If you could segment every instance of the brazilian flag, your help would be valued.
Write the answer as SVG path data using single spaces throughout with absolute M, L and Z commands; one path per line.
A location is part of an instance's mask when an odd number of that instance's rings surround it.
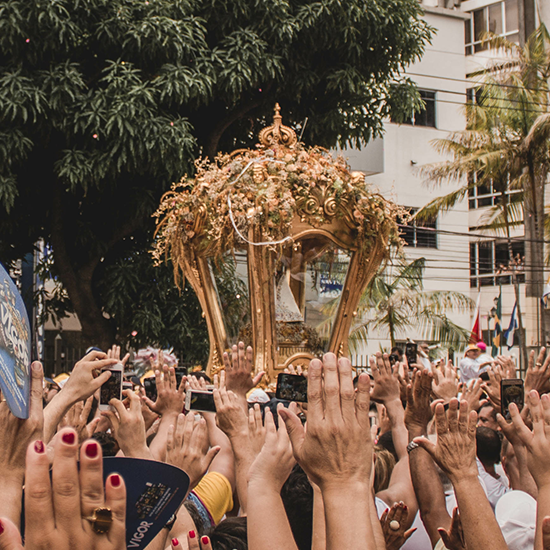
M 496 310 L 494 317 L 494 328 L 492 342 L 492 349 L 491 353 L 492 357 L 496 357 L 498 355 L 501 344 L 501 339 L 502 327 L 501 323 L 502 313 L 502 293 L 500 290 L 499 296 L 497 301 Z

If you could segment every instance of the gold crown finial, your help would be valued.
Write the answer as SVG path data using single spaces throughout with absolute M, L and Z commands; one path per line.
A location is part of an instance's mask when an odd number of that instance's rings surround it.
M 289 147 L 293 145 L 297 142 L 297 136 L 292 128 L 282 125 L 282 117 L 280 113 L 280 105 L 276 102 L 274 109 L 273 125 L 264 128 L 259 134 L 259 142 L 266 147 L 269 147 L 277 144 Z

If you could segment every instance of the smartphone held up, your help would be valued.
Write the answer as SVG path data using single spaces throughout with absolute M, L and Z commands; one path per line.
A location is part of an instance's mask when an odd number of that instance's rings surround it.
M 98 406 L 100 410 L 108 410 L 110 407 L 109 402 L 113 399 L 122 399 L 122 387 L 124 366 L 120 362 L 102 371 L 110 371 L 111 375 L 107 381 L 100 387 L 100 397 Z
M 515 403 L 520 411 L 523 409 L 524 403 L 524 383 L 522 379 L 501 379 L 501 414 L 506 419 L 510 419 L 509 406 L 511 403 Z
M 216 409 L 212 390 L 193 390 L 191 389 L 186 392 L 185 409 L 188 411 L 194 410 L 195 411 L 212 412 L 216 412 Z
M 280 373 L 277 379 L 276 398 L 278 399 L 299 402 L 307 402 L 307 378 L 303 376 L 284 373 Z

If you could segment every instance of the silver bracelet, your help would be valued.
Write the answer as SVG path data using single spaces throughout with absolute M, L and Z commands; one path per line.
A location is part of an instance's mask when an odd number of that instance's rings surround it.
M 419 444 L 413 441 L 411 441 L 407 446 L 406 450 L 409 453 L 415 449 L 420 447 Z

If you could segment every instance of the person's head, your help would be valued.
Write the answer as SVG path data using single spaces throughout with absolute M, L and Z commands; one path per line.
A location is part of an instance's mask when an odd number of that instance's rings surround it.
M 118 444 L 116 440 L 112 434 L 107 432 L 95 432 L 91 437 L 97 441 L 101 445 L 104 458 L 105 457 L 113 457 L 117 454 L 120 449 Z
M 496 420 L 496 415 L 495 410 L 491 404 L 482 405 L 478 412 L 477 427 L 483 427 L 490 428 L 496 431 L 500 429 Z
M 429 344 L 426 342 L 420 342 L 417 347 L 419 354 L 423 354 L 426 358 L 427 357 L 429 356 Z
M 478 342 L 476 345 L 482 353 L 485 353 L 487 349 L 487 347 L 485 343 L 483 342 Z
M 403 359 L 403 349 L 397 346 L 392 348 L 390 354 L 394 354 L 398 356 L 400 363 Z
M 299 550 L 310 550 L 312 542 L 313 512 L 313 489 L 305 473 L 299 465 L 296 465 L 283 486 L 281 492 L 281 496 L 292 532 L 297 546 Z
M 374 493 L 378 493 L 380 491 L 387 489 L 396 462 L 394 457 L 390 451 L 379 445 L 376 445 L 374 449 L 375 457 Z
M 478 427 L 476 430 L 476 451 L 478 459 L 485 465 L 494 465 L 499 463 L 501 459 L 501 439 L 498 432 L 490 428 L 482 427 Z
M 247 541 L 247 517 L 230 517 L 220 522 L 215 528 L 205 534 L 209 536 L 213 550 L 247 550 L 248 546 Z
M 470 344 L 466 350 L 465 353 L 465 357 L 467 357 L 471 359 L 476 359 L 481 354 L 481 350 L 478 346 L 474 344 Z

